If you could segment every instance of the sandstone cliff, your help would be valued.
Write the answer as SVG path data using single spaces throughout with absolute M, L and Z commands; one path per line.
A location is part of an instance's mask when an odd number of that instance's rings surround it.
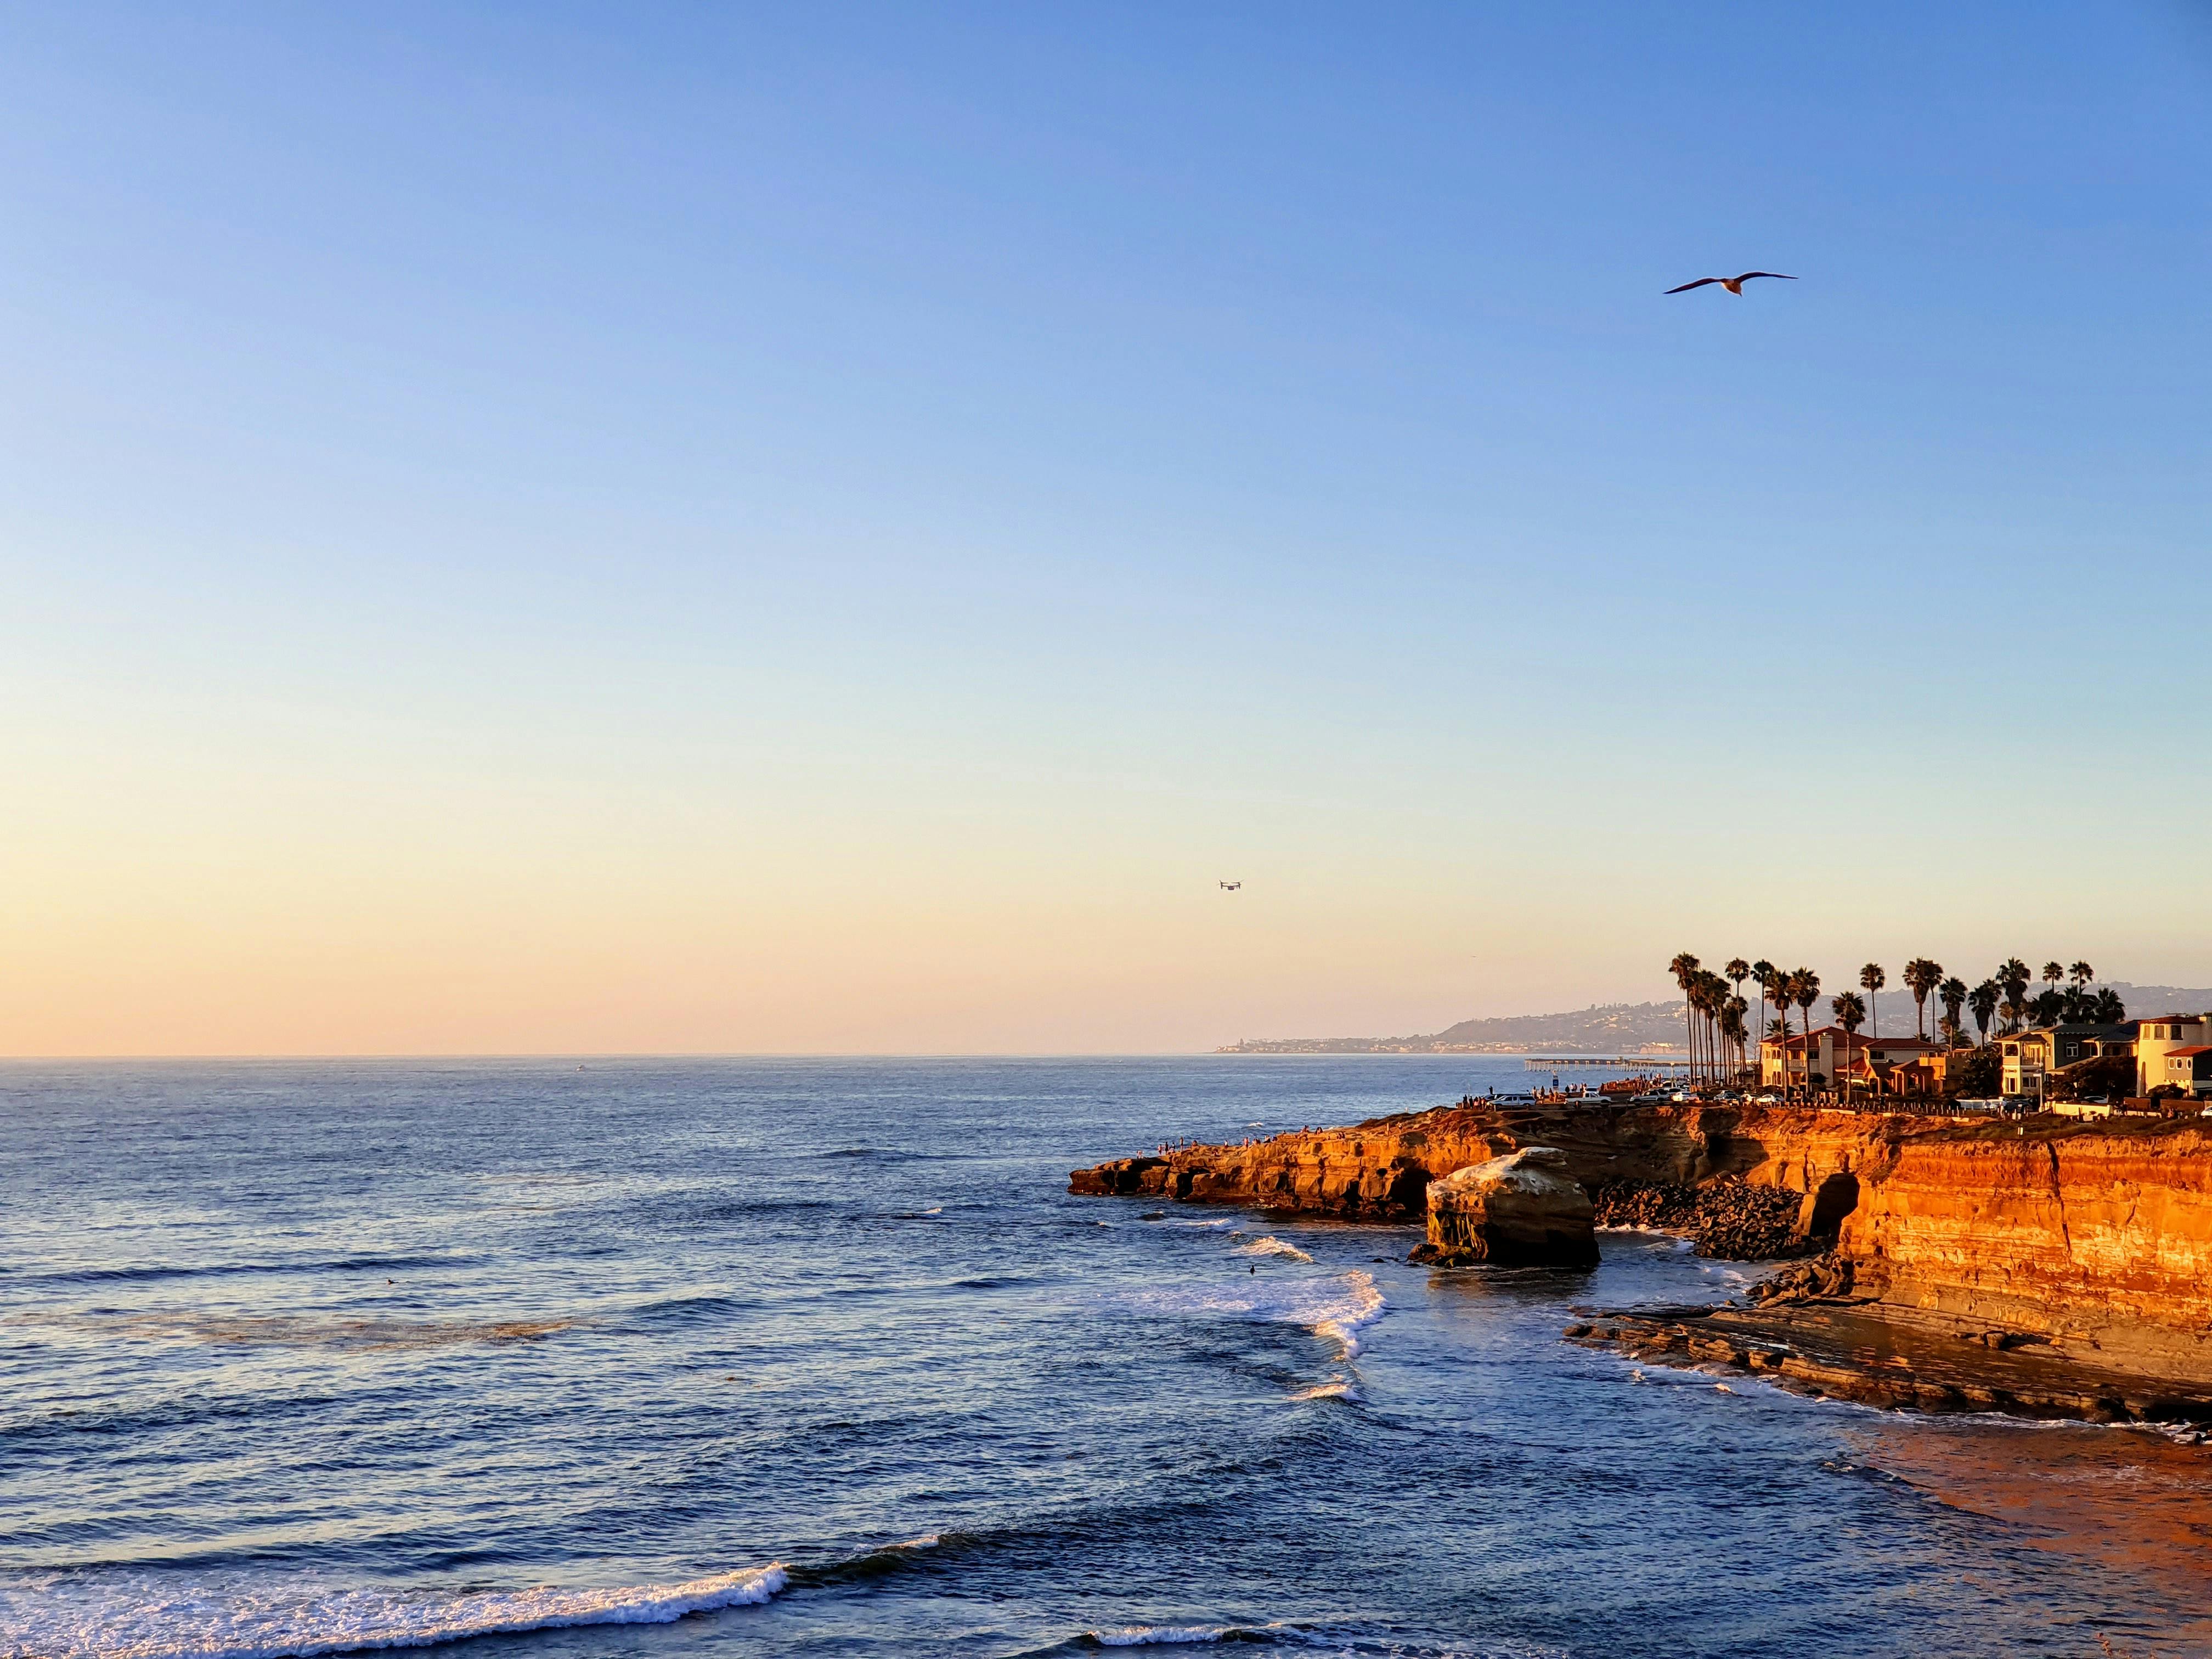
M 1560 1148 L 1571 1176 L 1593 1193 L 1609 1182 L 1693 1187 L 1723 1176 L 1800 1195 L 1800 1230 L 1839 1232 L 1838 1252 L 1855 1267 L 1855 1294 L 1923 1312 L 2036 1333 L 2107 1367 L 2212 1380 L 2212 1127 L 2157 1123 L 1999 1124 L 1879 1115 L 1672 1103 L 1645 1108 L 1443 1109 L 1235 1146 L 1189 1147 L 1074 1173 L 1071 1190 L 1239 1204 L 1401 1223 L 1424 1220 L 1428 1182 L 1529 1144 Z

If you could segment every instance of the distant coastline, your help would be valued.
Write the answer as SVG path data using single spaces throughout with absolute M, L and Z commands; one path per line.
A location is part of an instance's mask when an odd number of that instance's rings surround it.
M 1464 1020 L 1436 1033 L 1401 1036 L 1243 1039 L 1214 1050 L 1225 1054 L 1584 1054 L 1660 1059 L 1684 1054 L 1685 1003 L 1680 1000 L 1595 1005 L 1577 1012 Z M 2212 1008 L 2212 988 L 2115 983 L 2111 987 L 2137 1017 Z M 1875 998 L 1874 1029 L 1901 1035 L 1915 1029 L 1915 1007 L 1909 993 L 1900 991 Z

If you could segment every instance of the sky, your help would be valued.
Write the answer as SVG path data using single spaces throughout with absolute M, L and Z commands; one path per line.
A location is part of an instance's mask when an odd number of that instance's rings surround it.
M 1459 1019 L 1668 996 L 1675 951 L 1808 963 L 1846 985 L 1861 961 L 2089 958 L 2111 979 L 2212 984 L 2207 527 L 2212 525 L 2212 7 L 2180 3 L 1759 6 L 15 6 L 0 26 L 0 1051 L 14 1054 L 1181 1052 L 1249 1037 L 1428 1032 Z M 1678 282 L 1754 267 L 1802 278 L 1664 296 Z

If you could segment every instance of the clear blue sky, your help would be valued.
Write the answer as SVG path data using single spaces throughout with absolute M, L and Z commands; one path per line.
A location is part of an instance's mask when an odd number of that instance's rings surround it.
M 1248 1036 L 1427 1030 L 1463 1016 L 1662 994 L 1675 949 L 1849 967 L 1929 953 L 1978 975 L 2005 955 L 2089 957 L 2116 978 L 2212 983 L 2206 543 L 2212 516 L 2212 9 L 2174 4 L 1794 7 L 17 7 L 1 49 L 0 558 L 8 598 L 0 1048 L 19 1050 L 1179 1048 Z M 1662 298 L 1674 283 L 1756 266 L 1803 278 Z

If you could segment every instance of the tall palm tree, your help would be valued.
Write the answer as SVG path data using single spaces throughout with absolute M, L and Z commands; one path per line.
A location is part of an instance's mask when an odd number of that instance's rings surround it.
M 1956 1035 L 1960 1027 L 1961 1013 L 1971 992 L 1962 978 L 1954 975 L 1945 978 L 1936 989 L 1936 994 L 1946 1011 L 1946 1018 L 1949 1029 L 1945 1042 L 1947 1048 L 1955 1046 Z
M 1789 1002 L 1788 975 L 1785 970 L 1772 968 L 1762 982 L 1763 1001 L 1772 1005 L 1779 1017 L 1784 1047 L 1781 1060 L 1784 1087 L 1787 1090 L 1789 1079 L 1789 1060 L 1787 1048 L 1789 1034 Z
M 1887 983 L 1885 969 L 1879 963 L 1869 963 L 1860 970 L 1859 983 L 1867 994 L 1867 1004 L 1871 1019 L 1871 1035 L 1878 1038 L 1878 994 Z
M 1913 994 L 1916 1005 L 1916 1036 L 1925 1039 L 1925 1005 L 1929 995 L 1943 977 L 1944 970 L 1940 964 L 1928 958 L 1919 957 L 1910 960 L 1902 971 L 1904 981 Z
M 2002 991 L 1993 978 L 1981 982 L 1970 992 L 1967 1001 L 1976 1021 L 1980 1043 L 1987 1044 L 1989 1027 L 2002 999 Z
M 2008 998 L 2001 1003 L 1996 1011 L 2002 1024 L 2001 1030 L 2017 1030 L 2026 1018 L 2027 1011 L 2024 1005 Z
M 2033 982 L 2033 975 L 2025 962 L 2015 957 L 2007 959 L 1994 976 L 1996 984 L 2005 994 L 2006 999 L 2021 1015 L 2024 1015 L 2028 986 Z
M 1753 973 L 1753 964 L 1738 957 L 1730 959 L 1723 970 L 1725 977 L 1731 985 L 1733 1000 L 1741 1001 L 1741 987 Z
M 1759 988 L 1759 1022 L 1758 1029 L 1764 1034 L 1767 1025 L 1765 1008 L 1770 999 L 1769 990 L 1778 971 L 1771 962 L 1761 958 L 1751 964 L 1751 972 Z
M 1730 998 L 1730 988 L 1725 977 L 1720 974 L 1708 973 L 1705 976 L 1707 996 L 1707 1048 L 1708 1074 L 1715 1082 L 1719 1080 L 1723 1069 L 1721 1059 L 1724 1041 L 1721 1027 L 1723 1014 Z
M 1813 1051 L 1809 1040 L 1809 1011 L 1817 1000 L 1821 987 L 1819 975 L 1808 967 L 1801 967 L 1790 971 L 1788 988 L 1791 1000 L 1799 1006 L 1806 1043 L 1805 1066 L 1808 1097 L 1811 1091 Z
M 1683 994 L 1685 1000 L 1686 1043 L 1693 1060 L 1695 1053 L 1693 1011 L 1690 1000 L 1690 993 L 1692 978 L 1700 968 L 1699 959 L 1692 953 L 1679 952 L 1669 964 L 1669 970 Z
M 2086 988 L 2095 980 L 2095 970 L 2086 960 L 2077 960 L 2071 966 L 2069 971 L 2069 976 L 2075 985 Z
M 1745 1062 L 1744 1057 L 1748 1031 L 1746 1018 L 1749 1011 L 1749 1003 L 1739 993 L 1730 995 L 1723 1011 L 1723 1035 L 1733 1043 L 1735 1058 L 1733 1063 L 1734 1082 L 1740 1082 Z
M 2041 979 L 2055 988 L 2062 982 L 2065 976 L 2066 969 L 2063 964 L 2053 960 L 2044 964 L 2041 972 Z
M 1845 1031 L 1845 1090 L 1848 1101 L 1849 1079 L 1848 1060 L 1854 1037 L 1860 1025 L 1865 1022 L 1868 1013 L 1867 1003 L 1857 993 L 1846 990 L 1830 998 L 1832 1010 L 1835 1021 Z

